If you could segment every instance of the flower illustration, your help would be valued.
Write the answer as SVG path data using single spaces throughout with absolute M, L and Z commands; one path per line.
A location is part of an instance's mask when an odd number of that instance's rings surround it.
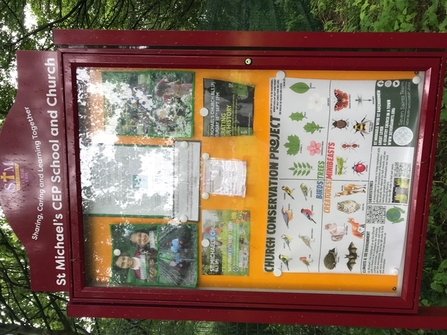
M 320 143 L 318 143 L 312 140 L 307 148 L 307 149 L 312 157 L 313 156 L 316 154 L 320 154 L 321 152 L 321 148 L 322 144 Z
M 327 99 L 321 96 L 317 93 L 313 93 L 309 98 L 308 105 L 307 104 L 308 109 L 318 111 L 322 110 L 322 109 L 326 104 L 327 106 Z

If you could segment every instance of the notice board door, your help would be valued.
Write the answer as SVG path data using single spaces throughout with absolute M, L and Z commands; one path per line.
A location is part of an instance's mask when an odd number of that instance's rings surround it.
M 439 84 L 443 53 L 417 53 L 266 50 L 220 50 L 156 49 L 138 50 L 61 50 L 67 119 L 68 157 L 71 219 L 72 285 L 69 309 L 74 315 L 88 309 L 95 315 L 109 316 L 117 311 L 122 316 L 163 318 L 173 306 L 181 309 L 180 319 L 234 320 L 241 311 L 254 312 L 250 320 L 262 322 L 263 312 L 280 316 L 293 310 L 416 313 L 427 211 L 434 138 L 436 133 Z

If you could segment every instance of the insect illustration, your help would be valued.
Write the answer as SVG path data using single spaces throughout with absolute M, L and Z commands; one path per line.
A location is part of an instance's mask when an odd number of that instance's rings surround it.
M 338 89 L 335 89 L 334 92 L 335 98 L 336 96 L 337 101 L 334 106 L 334 110 L 337 111 L 339 111 L 343 109 L 343 108 L 347 108 L 349 105 L 349 98 L 348 94 Z
M 301 209 L 301 213 L 309 220 L 315 223 L 316 225 L 316 221 L 312 218 L 313 214 L 313 212 L 309 209 Z
M 279 253 L 279 258 L 282 262 L 283 263 L 284 263 L 287 268 L 288 271 L 289 269 L 289 261 L 293 260 L 292 259 L 292 258 L 286 255 L 280 254 Z
M 284 206 L 281 210 L 283 217 L 284 220 L 286 224 L 287 228 L 289 228 L 289 223 L 293 218 L 293 212 L 290 210 L 284 209 Z
M 289 196 L 293 199 L 294 199 L 293 195 L 292 194 L 294 189 L 291 189 L 287 186 L 282 186 L 282 190 Z
M 283 234 L 282 233 L 281 238 L 285 243 L 289 249 L 290 250 L 291 250 L 290 246 L 291 240 L 292 242 L 292 237 L 288 236 L 290 235 Z
M 355 163 L 352 168 L 354 173 L 356 173 L 360 176 L 361 175 L 366 171 L 367 167 L 363 162 L 359 161 L 360 162 Z
M 333 119 L 333 123 L 332 124 L 333 128 L 344 129 L 346 129 L 349 125 L 348 120 L 342 120 L 344 119 L 336 120 Z
M 347 150 L 351 151 L 352 150 L 356 151 L 356 149 L 360 147 L 358 144 L 354 142 L 355 143 L 349 142 L 351 143 L 343 142 L 341 145 L 341 147 L 343 150 Z
M 364 138 L 365 136 L 363 135 L 371 133 L 370 132 L 370 128 L 371 129 L 373 125 L 372 121 L 368 120 L 366 120 L 366 116 L 360 121 L 362 122 L 357 122 L 356 120 L 356 124 L 352 127 L 355 131 L 355 133 L 359 132 L 362 136 Z
M 371 99 L 366 99 L 361 96 L 362 95 L 357 95 L 357 98 L 354 100 L 356 101 L 358 105 L 362 105 L 364 103 L 362 102 L 368 101 L 372 103 L 373 105 L 374 103 L 374 97 L 371 97 Z
M 356 248 L 353 242 L 351 242 L 348 248 L 348 250 L 349 254 L 344 257 L 348 259 L 348 262 L 346 264 L 349 270 L 352 271 L 353 268 L 356 263 L 356 260 L 358 256 L 357 253 L 357 246 Z
M 337 175 L 344 175 L 346 172 L 346 165 L 347 159 L 342 158 L 344 157 L 336 156 L 336 163 L 337 161 L 335 173 Z

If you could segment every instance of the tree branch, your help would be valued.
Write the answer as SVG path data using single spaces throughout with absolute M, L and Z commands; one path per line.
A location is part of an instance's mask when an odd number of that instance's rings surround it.
M 58 19 L 43 25 L 25 34 L 19 38 L 15 41 L 6 44 L 6 46 L 17 46 L 20 42 L 29 37 L 37 34 L 50 28 L 51 28 L 57 24 L 64 21 L 74 14 L 78 9 L 82 7 L 86 0 L 79 0 L 78 2 L 67 15 L 64 16 Z

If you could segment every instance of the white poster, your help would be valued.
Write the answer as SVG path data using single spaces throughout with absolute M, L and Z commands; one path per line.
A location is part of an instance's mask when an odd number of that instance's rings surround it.
M 403 265 L 414 154 L 417 138 L 422 84 L 418 85 L 409 80 L 344 80 L 320 80 L 289 78 L 271 78 L 270 94 L 269 188 L 267 222 L 267 234 L 264 270 L 279 275 L 284 272 L 396 274 Z

